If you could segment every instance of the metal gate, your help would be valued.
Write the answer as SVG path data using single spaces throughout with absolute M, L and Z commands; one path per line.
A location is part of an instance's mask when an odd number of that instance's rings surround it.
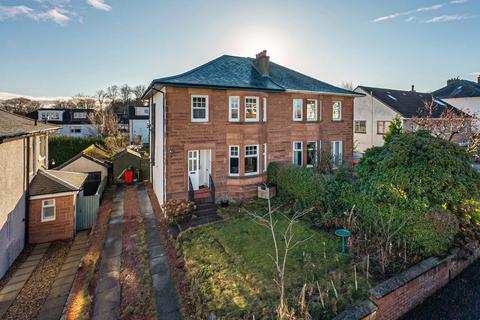
M 83 230 L 88 229 L 92 227 L 95 221 L 100 207 L 100 203 L 107 183 L 107 178 L 104 178 L 100 184 L 97 191 L 95 195 L 87 196 L 81 196 L 77 198 L 76 207 L 76 232 Z

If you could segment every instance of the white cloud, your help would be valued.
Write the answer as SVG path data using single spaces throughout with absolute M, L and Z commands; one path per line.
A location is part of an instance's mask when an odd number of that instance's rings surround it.
M 443 15 L 431 18 L 431 19 L 425 21 L 425 23 L 435 23 L 450 22 L 464 20 L 468 19 L 473 18 L 472 16 L 455 14 L 456 15 Z
M 415 18 L 412 16 L 408 17 L 406 20 L 405 18 L 405 22 L 410 22 L 414 20 Z
M 0 6 L 0 20 L 4 20 L 19 17 L 26 17 L 36 21 L 51 21 L 60 25 L 66 25 L 70 19 L 68 10 L 61 8 L 54 8 L 42 11 L 39 11 L 29 7 L 22 5 L 18 6 Z
M 112 8 L 109 4 L 105 3 L 105 0 L 87 0 L 87 3 L 91 5 L 93 7 L 97 9 L 106 11 L 110 11 Z
M 374 19 L 373 22 L 379 22 L 394 19 L 403 16 L 408 16 L 417 13 L 421 13 L 439 10 L 451 4 L 462 4 L 467 2 L 469 0 L 453 0 L 449 2 L 435 4 L 428 7 L 421 7 L 414 9 L 406 11 L 394 13 L 384 16 L 379 17 Z M 406 22 L 411 22 L 413 17 L 408 17 L 410 18 L 405 19 Z

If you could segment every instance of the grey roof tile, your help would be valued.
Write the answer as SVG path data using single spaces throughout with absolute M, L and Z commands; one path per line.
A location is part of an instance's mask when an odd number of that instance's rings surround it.
M 453 81 L 448 85 L 431 93 L 436 96 L 443 99 L 454 98 L 463 98 L 476 97 L 480 97 L 480 85 L 472 81 L 458 79 Z
M 76 191 L 81 189 L 88 175 L 84 173 L 78 173 L 62 171 L 52 170 L 39 170 L 30 185 L 30 190 L 29 194 L 32 196 L 58 193 Z
M 44 132 L 49 131 L 56 130 L 60 129 L 60 127 L 39 121 L 35 121 L 29 118 L 25 117 L 2 110 L 0 110 L 0 139 L 19 137 L 22 136 L 39 132 Z

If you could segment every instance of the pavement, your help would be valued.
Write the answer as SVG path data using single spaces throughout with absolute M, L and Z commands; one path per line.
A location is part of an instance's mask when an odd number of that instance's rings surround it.
M 480 261 L 477 261 L 436 293 L 403 317 L 402 320 L 429 320 L 433 319 L 438 320 L 480 320 Z

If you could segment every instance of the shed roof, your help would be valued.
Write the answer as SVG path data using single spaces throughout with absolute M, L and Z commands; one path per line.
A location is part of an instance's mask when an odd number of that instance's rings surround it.
M 69 192 L 81 190 L 86 179 L 89 174 L 72 172 L 52 170 L 39 170 L 34 178 L 31 183 L 29 195 L 31 196 L 61 193 L 65 192 Z

